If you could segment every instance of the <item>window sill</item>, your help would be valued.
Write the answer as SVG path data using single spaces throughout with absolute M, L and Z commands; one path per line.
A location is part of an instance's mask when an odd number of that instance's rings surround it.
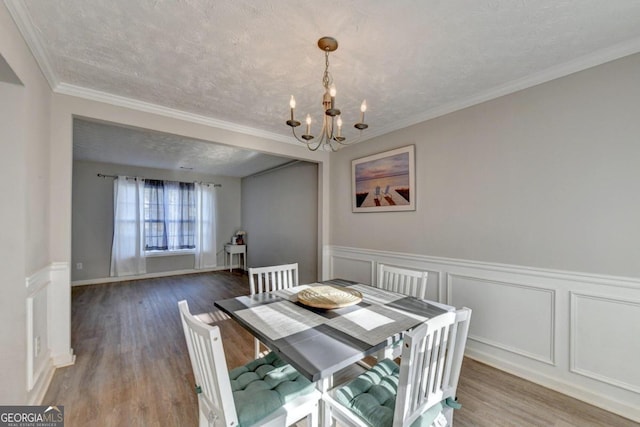
M 145 251 L 145 258 L 158 257 L 169 256 L 188 255 L 195 254 L 195 249 L 186 249 L 184 250 L 177 250 L 155 251 Z

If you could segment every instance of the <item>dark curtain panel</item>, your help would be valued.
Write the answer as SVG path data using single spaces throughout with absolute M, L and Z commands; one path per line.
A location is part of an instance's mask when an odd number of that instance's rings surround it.
M 176 245 L 178 249 L 191 249 L 195 248 L 196 218 L 196 209 L 195 184 L 180 182 L 179 185 L 179 215 L 176 219 L 178 227 L 178 232 Z
M 167 234 L 165 224 L 165 208 L 164 185 L 163 181 L 159 180 L 145 180 L 144 197 L 144 220 L 145 250 L 168 250 L 168 245 Z

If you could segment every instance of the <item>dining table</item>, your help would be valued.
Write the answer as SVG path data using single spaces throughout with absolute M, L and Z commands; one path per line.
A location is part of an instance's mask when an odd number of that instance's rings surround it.
M 228 315 L 311 381 L 316 383 L 319 390 L 325 393 L 333 384 L 333 374 L 400 341 L 404 332 L 413 328 L 433 317 L 454 309 L 450 306 L 389 291 L 369 285 L 342 279 L 333 279 L 322 282 L 307 284 L 279 290 L 215 301 L 215 306 Z M 305 291 L 318 286 L 335 288 L 361 297 L 357 302 L 347 306 L 333 309 L 317 307 L 298 297 Z

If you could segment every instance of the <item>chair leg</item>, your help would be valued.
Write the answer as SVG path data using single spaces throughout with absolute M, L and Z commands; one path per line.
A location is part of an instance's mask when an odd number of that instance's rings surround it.
M 254 341 L 255 355 L 254 359 L 258 359 L 260 356 L 260 341 L 254 338 Z
M 453 419 L 454 409 L 452 408 L 447 407 L 443 409 L 443 413 L 446 419 L 448 427 L 449 426 L 453 426 Z
M 319 425 L 319 410 L 317 402 L 316 404 L 313 411 L 306 417 L 306 423 L 307 427 L 318 427 Z
M 375 356 L 378 362 L 386 358 L 393 359 L 394 357 L 394 349 L 391 347 L 387 347 L 375 353 Z
M 324 402 L 322 406 L 323 406 L 322 411 L 322 427 L 327 427 L 334 426 L 335 424 L 333 419 L 332 418 L 331 413 L 331 409 L 330 405 L 326 402 Z
M 198 407 L 199 405 L 199 412 L 198 410 L 199 416 L 199 427 L 209 427 L 210 425 L 205 409 L 201 403 L 199 398 L 198 397 L 199 403 Z

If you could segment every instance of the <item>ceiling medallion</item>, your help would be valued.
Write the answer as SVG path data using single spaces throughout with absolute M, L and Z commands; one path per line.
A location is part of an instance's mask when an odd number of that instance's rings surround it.
M 286 124 L 291 127 L 294 137 L 300 142 L 304 143 L 310 151 L 315 151 L 322 147 L 326 150 L 337 151 L 335 143 L 342 145 L 347 145 L 360 139 L 362 131 L 368 128 L 368 125 L 364 123 L 364 115 L 367 108 L 366 100 L 363 100 L 361 107 L 360 121 L 353 126 L 361 133 L 356 139 L 347 141 L 346 137 L 342 136 L 342 125 L 341 112 L 335 105 L 336 89 L 333 83 L 333 79 L 329 71 L 329 53 L 334 51 L 338 48 L 338 44 L 337 40 L 331 37 L 323 37 L 318 40 L 318 47 L 325 52 L 325 70 L 323 75 L 322 84 L 325 90 L 323 97 L 322 103 L 324 111 L 322 122 L 322 127 L 319 138 L 315 142 L 311 140 L 315 138 L 311 133 L 311 116 L 307 113 L 306 120 L 306 132 L 299 138 L 295 130 L 301 123 L 294 118 L 294 114 L 296 103 L 293 94 L 290 100 L 290 120 L 286 120 Z

